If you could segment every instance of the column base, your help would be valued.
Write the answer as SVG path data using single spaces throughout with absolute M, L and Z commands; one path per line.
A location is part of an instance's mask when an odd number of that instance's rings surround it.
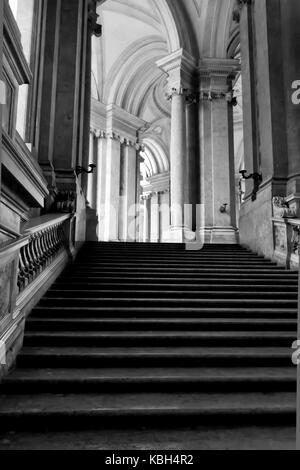
M 239 244 L 239 230 L 233 227 L 206 227 L 204 230 L 204 238 L 205 244 Z
M 195 232 L 194 232 L 189 229 L 185 227 L 171 227 L 169 231 L 166 232 L 163 236 L 163 242 L 168 243 L 184 243 L 193 242 L 196 240 L 196 236 Z

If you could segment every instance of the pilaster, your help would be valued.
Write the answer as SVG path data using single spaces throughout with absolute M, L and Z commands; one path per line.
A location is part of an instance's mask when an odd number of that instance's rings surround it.
M 214 243 L 237 243 L 238 239 L 236 213 L 234 159 L 233 130 L 232 99 L 232 81 L 239 68 L 239 63 L 235 60 L 211 58 L 202 60 L 199 69 L 200 84 L 199 95 L 200 134 L 201 146 L 201 202 L 204 206 L 206 242 Z

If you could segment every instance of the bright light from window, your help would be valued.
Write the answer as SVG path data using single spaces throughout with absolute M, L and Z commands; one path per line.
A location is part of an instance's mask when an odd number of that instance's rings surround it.
M 17 19 L 18 5 L 18 0 L 9 0 L 9 4 L 15 18 Z

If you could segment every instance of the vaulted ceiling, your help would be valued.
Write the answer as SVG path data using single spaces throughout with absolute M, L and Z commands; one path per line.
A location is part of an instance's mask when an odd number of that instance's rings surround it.
M 170 53 L 182 48 L 194 56 L 197 60 L 202 57 L 226 57 L 228 44 L 232 31 L 232 11 L 235 0 L 100 0 L 98 7 L 98 12 L 103 29 L 103 38 L 93 38 L 93 97 L 107 104 L 113 103 L 149 122 L 169 114 L 169 106 L 164 99 L 165 74 L 157 68 L 156 62 Z
M 99 20 L 103 27 L 103 34 L 101 38 L 93 37 L 92 97 L 106 105 L 114 104 L 149 123 L 149 128 L 143 137 L 161 146 L 162 152 L 168 153 L 168 142 L 170 135 L 170 103 L 165 98 L 166 75 L 155 65 L 158 60 L 182 48 L 198 60 L 209 57 L 223 58 L 228 56 L 228 47 L 233 44 L 236 32 L 232 17 L 235 0 L 98 0 Z

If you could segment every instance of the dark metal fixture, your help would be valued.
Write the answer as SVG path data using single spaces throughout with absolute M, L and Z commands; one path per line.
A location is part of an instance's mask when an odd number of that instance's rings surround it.
M 77 166 L 76 169 L 76 173 L 77 177 L 81 174 L 83 173 L 92 174 L 94 171 L 96 167 L 96 165 L 93 164 L 89 165 L 89 167 L 90 169 L 88 170 L 85 168 L 81 166 Z
M 255 201 L 257 197 L 257 193 L 259 189 L 259 187 L 263 180 L 262 174 L 255 172 L 254 173 L 247 176 L 246 177 L 247 171 L 248 170 L 244 170 L 240 171 L 240 173 L 242 176 L 242 177 L 244 180 L 253 179 L 254 183 L 254 187 L 252 192 L 252 196 L 251 197 L 252 201 Z

